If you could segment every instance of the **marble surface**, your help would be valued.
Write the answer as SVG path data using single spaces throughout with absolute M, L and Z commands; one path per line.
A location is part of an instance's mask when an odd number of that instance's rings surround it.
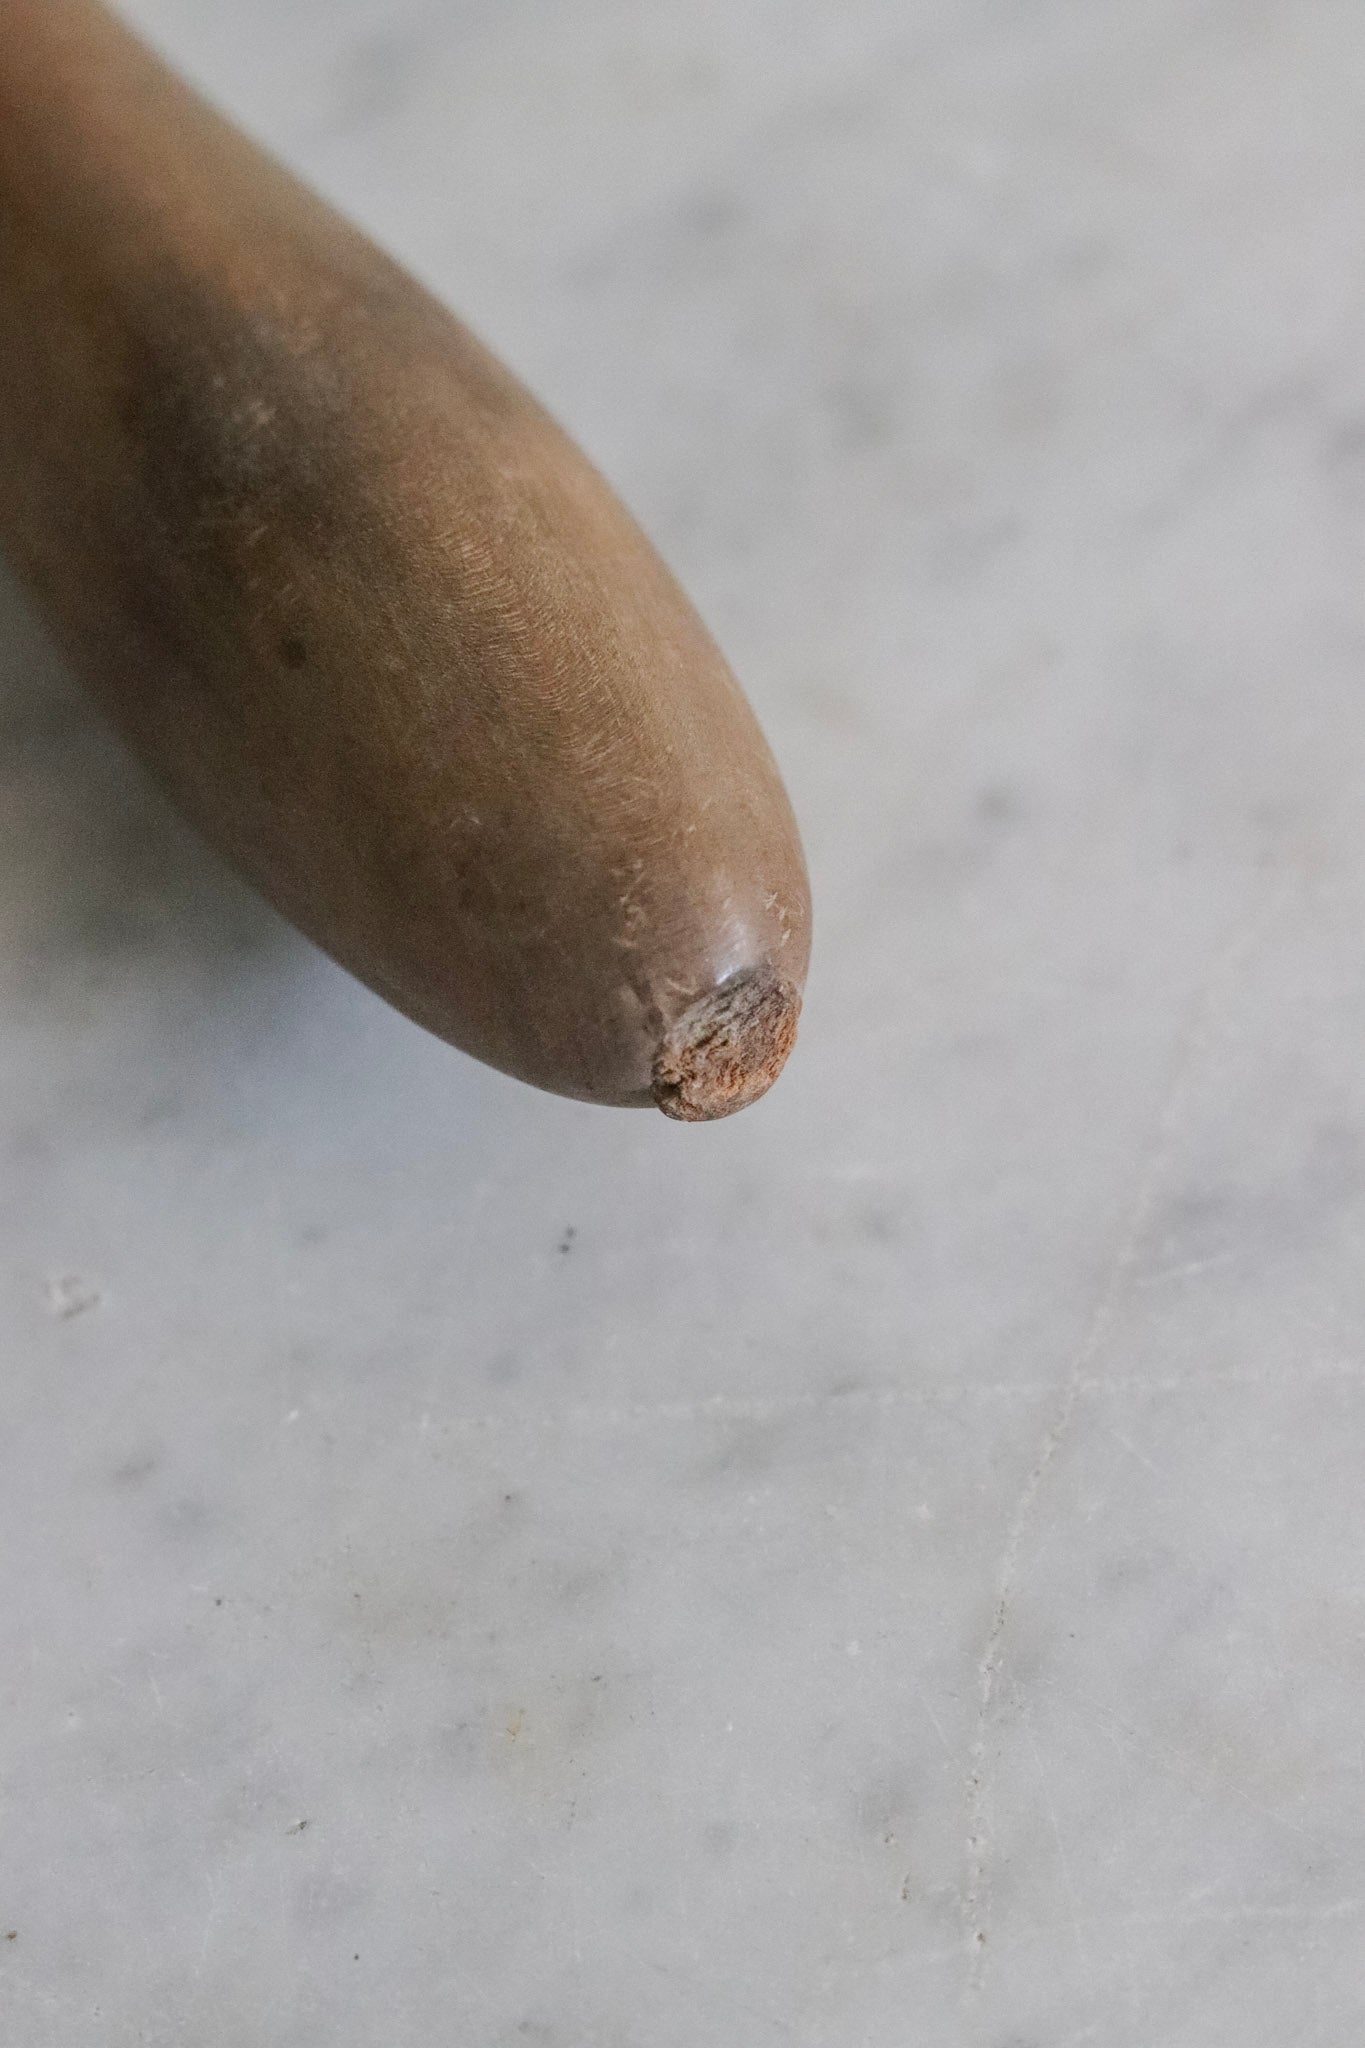
M 1345 2048 L 1365 2031 L 1365 498 L 1365 18 L 1355 0 L 697 0 L 129 0 L 128 11 L 224 103 L 443 291 L 540 389 L 629 496 L 710 617 L 760 707 L 804 818 L 817 894 L 818 950 L 800 1056 L 767 1104 L 703 1130 L 541 1098 L 450 1053 L 399 1020 L 280 925 L 171 819 L 88 711 L 7 585 L 0 611 L 0 2038 L 17 2048 L 1082 2048 Z

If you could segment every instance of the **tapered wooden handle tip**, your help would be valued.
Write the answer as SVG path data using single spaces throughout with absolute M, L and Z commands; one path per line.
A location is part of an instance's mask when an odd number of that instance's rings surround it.
M 655 1061 L 652 1099 L 666 1115 L 678 1121 L 699 1122 L 720 1119 L 750 1105 L 766 1093 L 780 1073 L 794 1044 L 802 999 L 796 985 L 773 972 L 759 970 L 737 976 L 688 1008 L 668 1033 Z
M 605 481 L 510 372 L 422 287 L 193 94 L 96 0 L 0 0 L 0 540 L 98 698 L 181 806 L 286 916 L 411 1018 L 482 1060 L 542 1087 L 598 1104 L 657 1107 L 679 1122 L 725 1117 L 764 1094 L 791 1051 L 809 945 L 809 892 L 799 836 L 777 769 L 734 676 L 683 593 Z

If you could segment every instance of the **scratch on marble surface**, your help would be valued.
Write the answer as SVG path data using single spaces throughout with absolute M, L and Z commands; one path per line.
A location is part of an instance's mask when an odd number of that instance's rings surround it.
M 1200 1276 L 1206 1272 L 1223 1268 L 1236 1262 L 1242 1254 L 1239 1249 L 1233 1248 L 1202 1258 L 1181 1262 L 1145 1276 L 1134 1284 L 1144 1290 L 1154 1290 L 1183 1280 Z
M 4 1962 L 3 1982 L 12 1989 L 20 1990 L 54 2013 L 65 2013 L 84 2020 L 91 2016 L 90 2000 L 61 1989 L 48 1982 L 41 1982 L 31 1973 L 14 1969 L 7 1953 Z
M 1060 1933 L 1081 1931 L 1102 1943 L 1133 1933 L 1159 1935 L 1175 1930 L 1292 1927 L 1306 1930 L 1342 1926 L 1365 1918 L 1365 1896 L 1348 1896 L 1321 1904 L 1298 1905 L 1235 1899 L 1220 1907 L 1203 1907 L 1174 1899 L 1170 1905 L 1151 1909 L 1100 1909 L 1068 1917 L 1064 1923 L 1042 1918 L 1008 1932 L 999 1943 L 1002 1954 L 1017 1954 L 1051 1941 Z M 876 1958 L 873 1967 L 903 1978 L 958 1961 L 963 1951 L 960 1942 L 915 1948 L 890 1947 Z
M 697 1979 L 655 1959 L 648 1959 L 648 1968 L 666 1981 L 688 1990 L 729 2012 L 769 2027 L 786 2037 L 796 2037 L 797 2029 L 785 2016 L 771 2009 L 764 2010 L 736 1996 L 731 1990 Z
M 1348 1896 L 1322 1905 L 1288 1905 L 1270 1902 L 1236 1901 L 1222 1908 L 1179 1906 L 1170 1911 L 1130 1912 L 1111 1917 L 1113 1923 L 1136 1927 L 1278 1925 L 1283 1924 L 1308 1926 L 1327 1925 L 1365 1916 L 1365 1897 Z
M 943 1726 L 931 1703 L 923 1685 L 915 1685 L 914 1689 L 916 1697 L 923 1711 L 942 1747 L 946 1756 L 953 1759 L 954 1751 Z
M 196 1972 L 197 1977 L 203 1978 L 207 1974 L 209 1957 L 217 1922 L 221 1914 L 222 1894 L 220 1883 L 209 1870 L 205 1875 L 208 1900 L 203 1923 Z
M 587 1435 L 651 1427 L 684 1427 L 709 1420 L 748 1422 L 781 1421 L 845 1410 L 879 1415 L 964 1404 L 1021 1403 L 1044 1399 L 1058 1390 L 1055 1379 L 1020 1378 L 991 1381 L 943 1378 L 887 1387 L 823 1390 L 772 1395 L 704 1394 L 686 1400 L 632 1403 L 569 1403 L 540 1408 L 469 1411 L 436 1418 L 427 1407 L 414 1425 L 422 1435 L 451 1434 L 461 1438 L 517 1434 L 517 1430 L 574 1431 Z M 1181 1373 L 1081 1374 L 1077 1385 L 1080 1395 L 1103 1393 L 1121 1397 L 1200 1395 L 1209 1390 L 1268 1387 L 1292 1378 L 1296 1386 L 1316 1381 L 1365 1382 L 1365 1359 L 1337 1351 L 1311 1358 L 1290 1360 L 1282 1370 L 1268 1372 L 1232 1367 Z
M 1106 1383 L 1095 1371 L 1133 1287 L 1133 1276 L 1160 1192 L 1181 1134 L 1192 1080 L 1207 1047 L 1224 995 L 1260 943 L 1290 892 L 1292 877 L 1282 872 L 1220 947 L 1196 985 L 1167 1065 L 1167 1074 L 1114 1250 L 1105 1263 L 1096 1301 L 1062 1383 L 1058 1405 L 1019 1495 L 997 1568 L 992 1616 L 977 1666 L 978 1706 L 966 1785 L 966 1877 L 962 1906 L 967 1945 L 969 1995 L 984 1985 L 992 1913 L 993 1826 L 990 1739 L 1004 1657 L 1004 1643 L 1024 1549 L 1047 1476 L 1070 1431 L 1081 1399 Z
M 1156 1477 L 1161 1478 L 1161 1472 L 1155 1461 L 1146 1455 L 1131 1439 L 1127 1434 L 1111 1424 L 1107 1429 L 1107 1433 L 1122 1449 Z
M 1045 1808 L 1057 1850 L 1059 1865 L 1069 1907 L 1073 1937 L 1079 1958 L 1088 1972 L 1090 1968 L 1090 1954 L 1084 1933 L 1079 1898 L 1066 1849 L 1059 1818 L 1031 1718 L 1025 1709 L 1023 1719 Z
M 1155 1737 L 1150 1730 L 1141 1730 L 1113 1710 L 1112 1706 L 1072 1687 L 1067 1695 L 1070 1704 L 1082 1703 L 1094 1715 L 1095 1723 L 1120 1750 L 1124 1741 L 1133 1752 L 1178 1768 L 1199 1799 L 1206 1796 L 1210 1783 L 1216 1786 L 1219 1793 L 1301 1841 L 1307 1843 L 1318 1857 L 1327 1858 L 1328 1846 L 1301 1823 L 1251 1795 L 1242 1785 L 1215 1778 L 1208 1758 L 1198 1756 L 1176 1743 Z M 1037 1681 L 1045 1691 L 1053 1689 L 1045 1678 Z

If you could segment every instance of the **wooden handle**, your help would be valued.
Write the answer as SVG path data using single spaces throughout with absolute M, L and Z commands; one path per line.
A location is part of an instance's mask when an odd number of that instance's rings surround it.
M 203 103 L 96 0 L 0 0 L 0 538 L 80 672 L 189 815 L 292 920 L 406 1014 L 484 1061 L 547 1089 L 608 1104 L 649 1104 L 689 1121 L 725 1114 L 764 1092 L 790 1049 L 808 955 L 809 905 L 802 853 L 786 796 L 753 715 L 709 636 L 639 530 L 580 452 L 477 340 L 385 255 Z

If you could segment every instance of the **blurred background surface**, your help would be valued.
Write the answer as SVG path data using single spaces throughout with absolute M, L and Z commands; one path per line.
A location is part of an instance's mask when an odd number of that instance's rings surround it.
M 221 871 L 148 790 L 0 584 L 0 2033 L 18 2048 L 697 2048 L 1223 2048 L 1358 2039 L 1365 1890 L 1365 265 L 1365 16 L 1348 0 L 702 0 L 128 0 L 125 12 L 233 114 L 411 265 L 524 374 L 626 494 L 716 630 L 764 718 L 804 823 L 817 896 L 817 954 L 800 1052 L 772 1098 L 731 1125 L 692 1130 L 538 1097 L 429 1041 L 323 960 Z

